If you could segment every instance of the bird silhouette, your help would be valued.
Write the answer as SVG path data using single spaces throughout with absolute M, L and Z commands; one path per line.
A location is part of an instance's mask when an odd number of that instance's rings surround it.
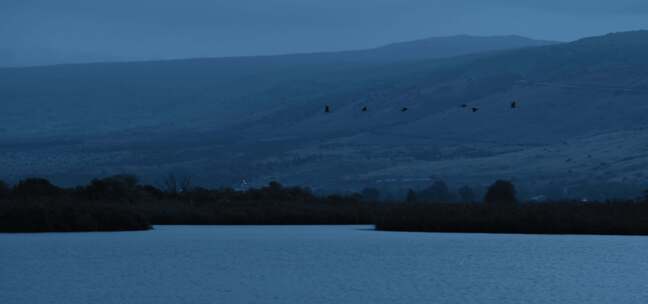
M 467 104 L 463 104 L 459 106 L 462 108 L 466 108 L 469 106 Z
M 368 111 L 368 107 L 366 106 L 365 105 L 362 109 L 362 112 L 367 112 Z
M 475 107 L 473 107 L 472 110 L 473 113 L 477 112 L 478 110 L 479 112 L 479 108 Z
M 401 110 L 401 112 L 405 112 L 409 110 L 408 109 L 407 107 L 403 107 Z
M 330 106 L 329 105 L 325 105 L 324 113 L 325 112 L 326 113 L 330 113 Z
M 513 101 L 513 103 L 512 101 L 510 107 L 513 109 L 517 108 L 517 101 Z

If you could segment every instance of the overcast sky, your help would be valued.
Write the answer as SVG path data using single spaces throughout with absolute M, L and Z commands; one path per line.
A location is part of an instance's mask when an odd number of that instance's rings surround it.
M 133 58 L 174 58 L 208 56 L 228 56 L 287 53 L 366 48 L 393 42 L 427 37 L 460 34 L 487 35 L 501 35 L 516 34 L 534 38 L 564 41 L 611 32 L 648 28 L 648 1 L 644 0 L 369 0 L 27 0 L 0 0 L 0 48 L 19 49 L 45 49 Z

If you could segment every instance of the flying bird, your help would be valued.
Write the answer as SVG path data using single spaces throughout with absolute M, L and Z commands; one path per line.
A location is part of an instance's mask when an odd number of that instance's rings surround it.
M 473 107 L 472 110 L 473 113 L 477 112 L 478 110 L 479 112 L 479 108 L 475 107 Z
M 517 107 L 517 101 L 513 101 L 510 106 L 512 109 L 518 108 Z
M 362 112 L 367 112 L 368 111 L 368 107 L 366 106 L 365 105 L 362 109 Z
M 467 108 L 469 106 L 467 104 L 463 104 L 459 107 L 463 108 Z
M 401 112 L 405 112 L 409 110 L 408 109 L 407 107 L 403 107 L 401 110 Z
M 325 105 L 324 113 L 325 112 L 326 113 L 330 113 L 330 106 L 329 105 Z

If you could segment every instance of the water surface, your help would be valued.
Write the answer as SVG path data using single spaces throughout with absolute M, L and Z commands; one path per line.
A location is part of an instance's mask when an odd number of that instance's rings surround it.
M 366 226 L 158 226 L 152 232 L 0 234 L 0 302 L 5 304 L 80 303 L 359 303 L 648 303 L 648 237 L 584 236 L 546 236 L 377 232 Z

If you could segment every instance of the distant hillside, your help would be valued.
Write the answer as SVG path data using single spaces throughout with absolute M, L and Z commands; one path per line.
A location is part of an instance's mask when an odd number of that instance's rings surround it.
M 311 63 L 332 61 L 368 62 L 381 62 L 450 57 L 455 56 L 488 51 L 516 48 L 553 44 L 557 42 L 536 40 L 518 36 L 492 36 L 488 37 L 460 35 L 458 36 L 436 37 L 413 41 L 392 44 L 374 49 L 349 51 L 277 56 L 266 56 L 250 57 L 257 59 L 262 58 L 269 60 L 283 57 L 289 59 L 300 57 Z M 118 57 L 107 54 L 98 54 L 79 51 L 61 50 L 42 48 L 31 48 L 6 46 L 0 48 L 0 67 L 19 67 L 107 62 L 134 61 L 141 61 L 140 57 Z M 163 58 L 152 58 L 148 61 L 159 61 Z M 227 60 L 232 58 L 211 58 L 215 60 Z
M 0 97 L 7 106 L 0 120 L 2 166 L 13 176 L 35 174 L 74 181 L 105 174 L 131 172 L 151 178 L 170 172 L 192 175 L 197 182 L 234 185 L 243 178 L 254 184 L 263 184 L 272 179 L 324 188 L 356 189 L 366 185 L 397 188 L 422 186 L 434 179 L 444 179 L 455 184 L 483 185 L 497 178 L 515 179 L 526 194 L 581 195 L 587 189 L 612 189 L 611 184 L 648 185 L 648 156 L 640 138 L 647 137 L 648 95 L 648 31 L 610 34 L 562 44 L 539 42 L 513 46 L 512 41 L 528 41 L 517 37 L 500 38 L 448 37 L 459 44 L 443 43 L 434 52 L 426 50 L 434 40 L 397 44 L 374 50 L 325 54 L 110 64 L 76 65 L 19 69 L 0 69 Z M 479 54 L 464 39 L 486 39 Z M 512 49 L 493 49 L 493 39 L 504 39 Z M 331 105 L 331 113 L 323 113 L 325 104 Z M 515 110 L 509 106 L 514 99 L 518 102 Z
M 199 59 L 123 63 L 82 64 L 24 68 L 0 69 L 0 96 L 7 104 L 0 127 L 8 137 L 61 135 L 66 136 L 146 127 L 169 129 L 183 127 L 212 129 L 262 115 L 285 106 L 298 105 L 351 92 L 361 94 L 389 75 L 402 73 L 391 70 L 391 65 L 418 60 L 460 55 L 467 53 L 536 45 L 550 43 L 517 37 L 480 37 L 458 36 L 431 39 L 379 48 L 374 50 L 258 57 Z M 409 64 L 405 64 L 403 72 L 407 73 Z
M 550 45 L 558 43 L 551 41 L 535 40 L 519 36 L 496 36 L 486 37 L 462 35 L 456 36 L 431 38 L 392 44 L 369 51 L 365 51 L 367 56 L 386 59 L 390 57 L 395 58 L 421 59 L 440 58 L 456 56 L 491 51 Z
M 133 60 L 133 58 L 125 58 L 109 55 L 111 54 L 97 54 L 88 52 L 50 49 L 46 48 L 35 48 L 17 47 L 6 45 L 0 48 L 0 67 L 23 67 L 62 64 L 67 64 L 101 62 L 113 62 L 118 61 Z

